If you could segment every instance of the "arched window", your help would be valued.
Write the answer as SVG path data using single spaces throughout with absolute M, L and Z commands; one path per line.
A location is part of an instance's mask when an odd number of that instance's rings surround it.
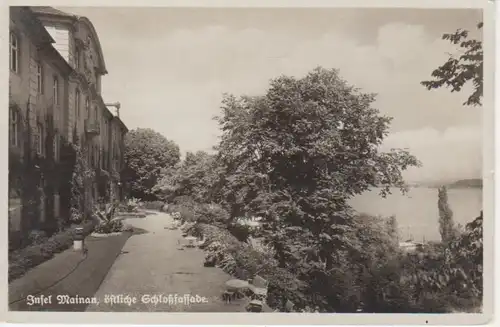
M 19 73 L 19 41 L 17 35 L 11 31 L 10 36 L 10 70 L 16 73 Z

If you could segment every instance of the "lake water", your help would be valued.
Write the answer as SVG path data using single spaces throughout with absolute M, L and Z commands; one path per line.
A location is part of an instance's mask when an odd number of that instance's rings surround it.
M 393 194 L 384 199 L 378 195 L 378 190 L 374 190 L 363 194 L 355 198 L 351 201 L 351 205 L 359 212 L 387 217 L 395 215 L 398 222 L 400 235 L 402 240 L 411 239 L 415 241 L 429 241 L 440 240 L 438 221 L 439 217 L 437 204 L 438 200 L 438 190 L 429 188 L 412 188 L 407 195 L 402 195 L 400 191 L 396 189 L 392 190 Z M 478 188 L 463 189 L 448 189 L 448 198 L 450 207 L 453 212 L 453 216 L 455 223 L 464 225 L 478 217 L 482 208 L 482 190 Z

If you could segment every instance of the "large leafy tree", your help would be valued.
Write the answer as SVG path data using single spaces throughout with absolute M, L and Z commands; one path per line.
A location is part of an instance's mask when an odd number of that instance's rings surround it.
M 382 197 L 389 193 L 392 186 L 406 192 L 406 186 L 401 171 L 419 164 L 417 159 L 405 150 L 393 149 L 388 152 L 381 152 L 379 148 L 388 131 L 391 118 L 383 116 L 372 105 L 375 95 L 363 93 L 343 80 L 336 70 L 317 68 L 303 78 L 283 76 L 272 80 L 266 95 L 258 97 L 238 97 L 226 95 L 223 102 L 223 113 L 218 119 L 222 131 L 218 160 L 225 170 L 225 184 L 230 192 L 224 193 L 227 202 L 233 205 L 232 215 L 247 212 L 262 216 L 267 226 L 265 240 L 274 246 L 281 266 L 296 272 L 306 265 L 309 271 L 321 271 L 324 278 L 344 251 L 351 251 L 353 247 L 353 218 L 355 214 L 347 204 L 350 198 L 371 188 L 379 187 Z
M 444 34 L 442 38 L 458 46 L 459 50 L 457 54 L 451 54 L 448 60 L 442 65 L 432 72 L 432 80 L 420 82 L 429 90 L 445 86 L 451 88 L 451 92 L 460 92 L 466 83 L 472 82 L 474 90 L 465 103 L 465 105 L 480 106 L 483 93 L 483 48 L 481 40 L 474 39 L 469 37 L 469 32 L 463 29 L 459 29 L 453 33 Z M 478 29 L 482 29 L 483 23 L 478 23 Z
M 474 90 L 464 105 L 480 106 L 483 94 L 483 48 L 481 40 L 470 38 L 467 30 L 460 29 L 453 33 L 443 35 L 443 39 L 449 41 L 453 44 L 458 45 L 460 51 L 458 55 L 451 55 L 447 62 L 432 72 L 433 80 L 421 82 L 428 90 L 445 86 L 451 88 L 451 92 L 459 92 L 467 82 L 472 82 Z M 443 276 L 454 281 L 460 285 L 453 289 L 463 288 L 460 292 L 482 299 L 483 229 L 483 216 L 482 211 L 480 216 L 466 226 L 465 231 L 454 238 L 447 250 L 446 260 L 447 264 L 439 270 Z M 477 27 L 481 30 L 484 23 L 480 22 Z M 457 279 L 457 274 L 463 277 Z
M 162 170 L 176 165 L 180 159 L 180 153 L 179 146 L 174 142 L 168 139 L 161 134 L 151 129 L 145 128 L 146 129 L 139 128 L 128 133 L 125 139 L 125 157 L 126 167 L 124 171 L 124 179 L 130 191 L 130 195 L 145 200 L 154 200 L 156 197 L 152 189 L 156 184 Z

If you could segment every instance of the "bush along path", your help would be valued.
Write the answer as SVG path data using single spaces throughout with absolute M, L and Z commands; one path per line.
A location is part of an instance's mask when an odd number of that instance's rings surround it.
M 90 234 L 94 227 L 94 222 L 90 221 L 79 225 L 75 225 L 67 229 L 53 235 L 47 239 L 41 239 L 35 240 L 34 244 L 24 248 L 13 251 L 9 253 L 9 269 L 8 280 L 10 282 L 22 276 L 31 269 L 49 260 L 59 253 L 66 250 L 73 244 L 75 227 L 82 227 L 84 235 Z
M 90 236 L 86 238 L 86 251 L 82 252 L 69 249 L 57 255 L 53 258 L 39 265 L 31 270 L 22 277 L 15 280 L 9 284 L 9 310 L 14 311 L 84 311 L 89 304 L 86 298 L 91 298 L 98 289 L 113 263 L 120 254 L 125 243 L 132 233 L 128 231 L 120 234 L 106 237 L 94 237 Z

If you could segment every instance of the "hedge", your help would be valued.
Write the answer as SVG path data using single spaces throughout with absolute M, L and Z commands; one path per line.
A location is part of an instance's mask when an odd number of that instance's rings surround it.
M 95 222 L 90 221 L 78 226 L 73 226 L 67 229 L 53 235 L 46 240 L 39 244 L 35 244 L 22 249 L 16 250 L 9 253 L 9 273 L 8 278 L 9 282 L 22 276 L 29 270 L 50 259 L 56 254 L 68 249 L 73 243 L 74 235 L 74 229 L 77 227 L 83 227 L 84 235 L 89 235 L 94 230 Z

